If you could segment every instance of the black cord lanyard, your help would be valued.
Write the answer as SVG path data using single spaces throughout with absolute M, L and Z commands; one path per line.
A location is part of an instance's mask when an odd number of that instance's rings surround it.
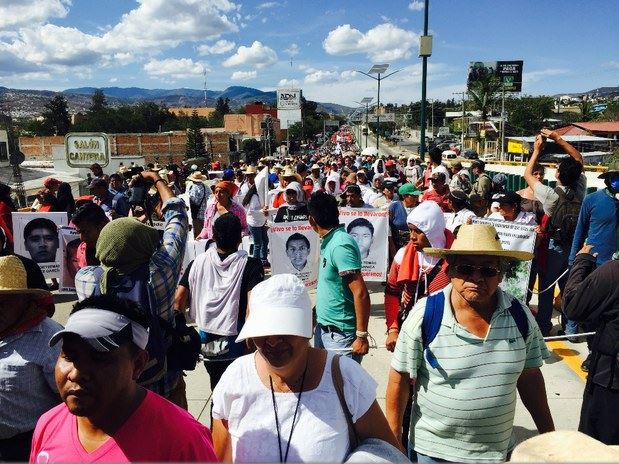
M 292 423 L 287 445 L 286 447 L 285 456 L 282 452 L 282 448 L 280 430 L 277 408 L 273 386 L 272 378 L 269 374 L 270 386 L 272 395 L 272 399 L 275 418 L 278 441 L 279 454 L 280 458 L 280 462 L 287 462 L 287 458 L 293 433 L 296 423 L 295 424 L 300 402 L 303 391 L 304 383 L 308 365 L 306 362 L 306 366 L 302 376 L 300 390 L 292 421 Z

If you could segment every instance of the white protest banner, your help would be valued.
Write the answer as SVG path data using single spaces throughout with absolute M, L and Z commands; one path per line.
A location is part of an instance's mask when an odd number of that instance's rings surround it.
M 13 225 L 14 247 L 15 253 L 33 259 L 38 265 L 46 278 L 60 278 L 62 254 L 58 252 L 60 242 L 58 228 L 68 224 L 68 217 L 66 212 L 12 212 Z
M 517 251 L 533 252 L 536 238 L 535 227 L 514 222 L 495 219 L 481 218 L 473 218 L 473 223 L 490 224 L 494 226 L 497 231 L 503 249 Z M 528 289 L 531 266 L 531 261 L 516 261 L 511 271 L 503 277 L 503 282 L 499 285 L 502 289 L 522 301 L 526 301 Z
M 279 223 L 270 227 L 268 233 L 269 238 L 270 258 L 273 275 L 287 273 L 293 274 L 300 278 L 308 288 L 316 288 L 318 276 L 318 264 L 320 253 L 319 237 L 312 229 L 307 221 L 294 222 Z
M 388 248 L 388 210 L 364 208 L 340 208 L 340 223 L 344 224 L 348 233 L 355 239 L 361 253 L 362 263 L 362 274 L 365 281 L 385 281 L 387 272 Z
M 255 184 L 258 196 L 260 201 L 260 204 L 263 208 L 267 203 L 268 196 L 269 190 L 269 183 L 268 179 L 269 175 L 269 170 L 268 166 L 259 171 L 255 178 Z
M 62 254 L 61 269 L 59 285 L 59 290 L 62 292 L 75 292 L 75 275 L 79 269 L 79 265 L 77 261 L 77 251 L 81 242 L 79 234 L 74 228 L 64 227 L 59 230 L 61 254 Z

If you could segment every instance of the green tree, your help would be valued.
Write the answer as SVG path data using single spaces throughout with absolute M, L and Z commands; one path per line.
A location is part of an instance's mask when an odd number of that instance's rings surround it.
M 101 113 L 107 109 L 107 100 L 104 93 L 101 89 L 98 89 L 93 93 L 91 105 L 89 109 L 89 113 Z
M 246 161 L 254 163 L 261 157 L 262 149 L 262 143 L 254 138 L 243 140 L 242 145 L 242 150 L 246 155 Z
M 223 117 L 225 114 L 229 114 L 231 112 L 229 104 L 230 100 L 227 96 L 225 99 L 223 97 L 219 97 L 216 102 L 215 111 L 216 112 Z
M 43 112 L 43 126 L 48 135 L 64 135 L 69 132 L 71 124 L 68 109 L 68 103 L 64 95 L 58 94 L 45 104 L 46 111 Z
M 509 135 L 515 135 L 522 136 L 537 133 L 543 127 L 547 125 L 544 120 L 553 116 L 554 101 L 552 97 L 546 96 L 541 96 L 537 97 L 531 96 L 525 96 L 521 97 L 510 97 L 505 99 L 505 108 L 508 115 L 508 120 L 506 124 L 506 133 Z
M 502 84 L 498 78 L 490 74 L 489 76 L 472 82 L 468 90 L 469 95 L 475 110 L 481 111 L 481 117 L 482 121 L 486 121 L 499 97 Z
M 204 138 L 200 129 L 200 119 L 196 110 L 194 110 L 190 119 L 187 131 L 186 154 L 186 158 L 206 157 L 207 153 Z
M 615 121 L 619 120 L 619 101 L 611 101 L 607 103 L 607 108 L 601 112 L 596 115 L 595 120 L 600 121 Z
M 582 120 L 583 121 L 589 121 L 593 119 L 594 115 L 592 111 L 592 103 L 590 100 L 586 99 L 582 99 L 580 103 L 578 105 L 580 112 Z

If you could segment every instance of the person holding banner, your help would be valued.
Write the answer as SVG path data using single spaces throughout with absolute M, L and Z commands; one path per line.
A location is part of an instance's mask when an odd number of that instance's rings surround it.
M 492 214 L 487 218 L 492 219 L 496 219 L 528 225 L 537 225 L 535 214 L 523 211 L 521 208 L 521 203 L 522 199 L 520 195 L 515 192 L 507 192 L 494 200 L 498 203 L 498 212 Z
M 274 223 L 301 221 L 307 221 L 309 216 L 308 210 L 306 205 L 304 192 L 300 184 L 295 181 L 288 184 L 285 189 L 285 204 L 279 207 L 273 221 Z

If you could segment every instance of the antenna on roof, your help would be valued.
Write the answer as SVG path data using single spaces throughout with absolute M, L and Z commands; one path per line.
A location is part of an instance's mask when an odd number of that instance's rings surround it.
M 204 82 L 203 86 L 204 90 L 204 106 L 207 107 L 208 107 L 207 102 L 207 89 L 206 84 L 207 86 L 206 77 L 206 68 L 203 68 Z

